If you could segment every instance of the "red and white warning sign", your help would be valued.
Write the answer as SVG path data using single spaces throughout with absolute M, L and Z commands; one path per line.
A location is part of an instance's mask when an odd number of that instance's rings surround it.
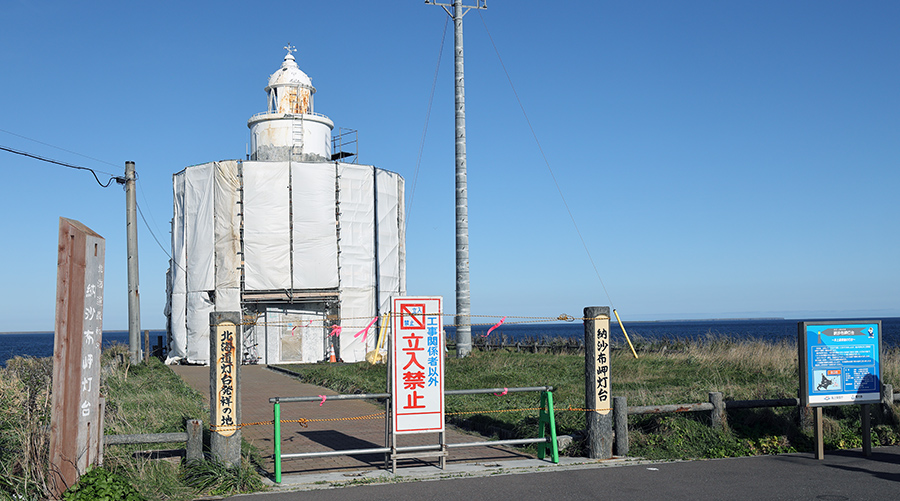
M 393 432 L 397 434 L 411 433 L 444 432 L 444 367 L 443 352 L 444 346 L 442 322 L 442 297 L 400 297 L 393 299 L 392 344 L 392 382 Z

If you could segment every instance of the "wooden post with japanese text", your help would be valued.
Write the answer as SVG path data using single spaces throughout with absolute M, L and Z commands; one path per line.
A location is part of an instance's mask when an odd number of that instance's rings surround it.
M 53 364 L 52 402 L 50 436 L 51 492 L 57 498 L 93 465 L 99 462 L 101 445 L 100 368 L 104 277 L 105 239 L 78 221 L 60 218 L 59 231 L 57 290 Z
M 240 372 L 240 363 L 241 317 L 239 312 L 211 312 L 210 317 L 210 450 L 213 459 L 229 466 L 240 466 L 241 445 Z
M 585 359 L 585 403 L 589 457 L 596 459 L 608 459 L 612 457 L 613 443 L 613 415 L 611 407 L 612 402 L 610 376 L 610 354 L 609 307 L 585 307 L 584 312 Z

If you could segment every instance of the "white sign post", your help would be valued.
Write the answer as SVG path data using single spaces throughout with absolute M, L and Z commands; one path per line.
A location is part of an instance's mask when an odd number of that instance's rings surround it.
M 392 316 L 391 355 L 392 423 L 391 427 L 394 468 L 398 457 L 405 457 L 396 453 L 396 435 L 435 432 L 444 434 L 444 347 L 441 297 L 399 297 L 393 299 Z M 446 452 L 440 444 L 435 444 L 440 450 L 436 453 L 418 452 L 413 457 L 440 455 L 442 468 Z

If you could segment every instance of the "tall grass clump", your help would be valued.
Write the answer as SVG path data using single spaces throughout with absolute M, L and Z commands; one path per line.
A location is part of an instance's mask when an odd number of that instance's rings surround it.
M 8 361 L 5 368 L 0 368 L 0 498 L 29 500 L 46 498 L 49 494 L 49 435 L 51 400 L 52 359 L 46 358 L 16 357 Z
M 172 370 L 153 357 L 147 363 L 131 364 L 127 345 L 113 345 L 103 353 L 102 390 L 106 396 L 105 434 L 133 434 L 183 432 L 187 421 L 193 419 L 208 421 L 209 412 L 205 398 L 188 386 Z M 107 448 L 104 467 L 128 480 L 146 499 L 192 499 L 215 491 L 218 495 L 262 490 L 263 486 L 257 471 L 263 465 L 259 454 L 248 446 L 242 446 L 242 465 L 235 470 L 221 469 L 218 464 L 199 461 L 188 463 L 160 460 L 141 450 L 144 446 L 117 445 Z M 185 443 L 154 444 L 155 449 L 182 449 Z M 198 469 L 207 472 L 205 484 L 196 482 Z

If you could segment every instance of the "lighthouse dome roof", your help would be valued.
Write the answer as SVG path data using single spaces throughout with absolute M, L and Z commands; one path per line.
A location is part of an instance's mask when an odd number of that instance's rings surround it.
M 289 46 L 287 55 L 286 55 L 280 68 L 269 77 L 268 88 L 284 85 L 295 85 L 299 84 L 306 87 L 313 89 L 312 83 L 310 77 L 299 68 L 294 57 L 291 53 L 294 49 Z

